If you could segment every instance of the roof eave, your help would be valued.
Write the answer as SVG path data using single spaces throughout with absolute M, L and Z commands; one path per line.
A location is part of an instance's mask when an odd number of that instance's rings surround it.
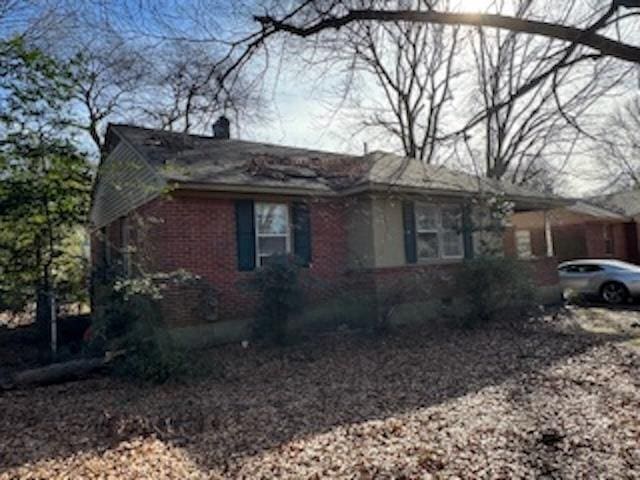
M 398 185 L 381 183 L 367 182 L 343 191 L 343 195 L 351 195 L 370 192 L 398 193 L 417 194 L 427 194 L 435 196 L 472 198 L 484 195 L 490 195 L 496 192 L 471 191 L 447 189 L 433 189 L 422 187 L 415 187 Z M 506 199 L 514 202 L 522 210 L 546 210 L 571 205 L 574 201 L 558 197 L 543 197 L 506 194 Z
M 575 212 L 592 216 L 602 220 L 615 221 L 621 221 L 628 222 L 633 220 L 632 216 L 626 215 L 608 208 L 593 204 L 589 202 L 581 201 L 577 201 L 567 208 L 567 209 Z
M 339 195 L 334 191 L 300 187 L 291 187 L 269 186 L 245 184 L 220 184 L 204 182 L 193 182 L 178 180 L 166 179 L 172 189 L 176 189 L 227 193 L 252 193 L 281 195 L 304 196 L 327 196 L 334 197 Z

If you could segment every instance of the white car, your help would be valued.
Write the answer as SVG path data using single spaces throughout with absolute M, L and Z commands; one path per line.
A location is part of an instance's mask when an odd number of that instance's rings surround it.
M 574 260 L 561 263 L 558 267 L 560 282 L 565 296 L 569 293 L 600 296 L 605 302 L 615 305 L 624 303 L 633 297 L 640 297 L 640 266 L 617 260 L 607 260 L 590 259 L 586 260 Z

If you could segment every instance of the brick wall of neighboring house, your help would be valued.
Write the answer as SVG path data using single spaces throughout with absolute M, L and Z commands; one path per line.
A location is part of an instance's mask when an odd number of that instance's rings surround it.
M 628 243 L 631 253 L 632 261 L 636 263 L 640 263 L 640 215 L 639 215 L 632 218 L 633 221 L 627 224 L 627 235 Z
M 526 261 L 528 265 L 530 265 L 532 269 L 536 285 L 541 287 L 546 286 L 553 286 L 558 285 L 559 281 L 558 273 L 557 269 L 558 265 L 558 261 L 557 257 L 541 257 L 539 258 L 533 259 Z
M 587 256 L 591 258 L 613 258 L 625 260 L 629 259 L 629 255 L 627 243 L 626 227 L 626 223 L 613 223 L 608 226 L 603 223 L 587 223 L 585 226 L 585 231 L 587 250 Z M 611 235 L 613 240 L 613 252 L 607 252 L 606 249 L 605 229 L 609 229 Z
M 616 258 L 626 260 L 630 260 L 633 255 L 630 246 L 627 241 L 627 223 L 618 223 L 613 225 L 614 250 L 613 257 Z
M 503 235 L 503 247 L 505 255 L 510 256 L 517 256 L 517 248 L 515 234 L 515 229 L 512 225 L 505 228 Z
M 575 224 L 573 225 L 568 225 L 558 228 L 554 228 L 552 231 L 554 246 L 554 252 L 561 261 L 588 257 L 588 251 L 584 224 Z
M 630 261 L 634 261 L 637 257 L 637 249 L 629 239 L 635 237 L 635 224 L 618 221 L 610 221 L 587 215 L 564 210 L 552 210 L 550 214 L 555 255 L 562 261 L 583 258 L 613 258 Z M 542 251 L 544 243 L 544 212 L 539 212 L 517 213 L 513 218 L 513 226 L 507 235 L 514 235 L 516 230 L 529 230 L 531 234 L 532 251 L 534 255 L 539 256 L 538 250 Z M 606 252 L 606 230 L 611 234 L 613 241 L 613 252 Z

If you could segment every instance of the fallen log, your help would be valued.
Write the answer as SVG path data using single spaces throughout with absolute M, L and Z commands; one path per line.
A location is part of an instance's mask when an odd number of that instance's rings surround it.
M 100 368 L 105 366 L 115 358 L 125 353 L 123 352 L 108 353 L 104 357 L 96 358 L 78 359 L 65 362 L 55 363 L 42 367 L 25 370 L 20 372 L 16 372 L 0 380 L 0 388 L 6 390 L 36 385 L 46 385 L 63 382 L 80 378 Z

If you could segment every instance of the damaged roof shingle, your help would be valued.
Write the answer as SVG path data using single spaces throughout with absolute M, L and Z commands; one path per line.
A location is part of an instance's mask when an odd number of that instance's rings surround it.
M 362 156 L 335 153 L 231 139 L 225 139 L 156 130 L 124 125 L 111 125 L 110 129 L 130 144 L 160 174 L 167 180 L 184 183 L 226 186 L 242 186 L 292 188 L 327 194 L 346 193 L 358 188 L 380 187 L 458 193 L 502 193 L 523 198 L 552 200 L 553 196 L 533 191 L 507 183 L 479 177 L 450 169 L 442 166 L 425 165 L 415 160 L 384 152 L 375 152 Z

